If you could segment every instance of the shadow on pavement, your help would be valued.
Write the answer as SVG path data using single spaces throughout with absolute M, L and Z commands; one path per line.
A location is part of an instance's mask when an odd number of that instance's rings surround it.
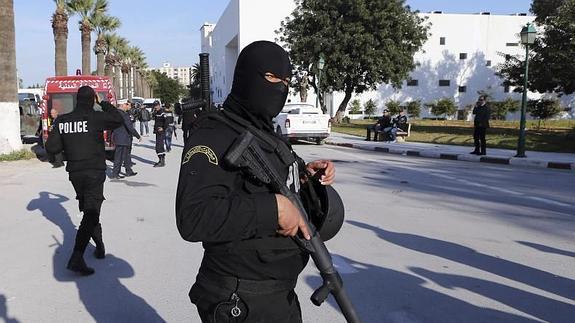
M 410 267 L 409 269 L 416 274 L 431 280 L 445 288 L 454 289 L 463 289 L 499 302 L 527 314 L 547 322 L 566 323 L 571 322 L 575 316 L 575 306 L 556 300 L 515 288 L 490 281 L 471 277 L 430 271 L 422 268 L 418 268 Z
M 529 322 L 533 320 L 520 316 L 474 305 L 423 286 L 426 281 L 414 275 L 352 260 L 341 256 L 336 256 L 341 258 L 357 271 L 353 273 L 342 273 L 345 288 L 355 307 L 362 322 L 369 323 L 392 322 L 450 323 L 509 322 Z M 305 281 L 314 289 L 321 284 L 321 278 L 317 276 L 308 276 Z M 339 311 L 339 308 L 331 296 L 327 302 Z
M 568 257 L 575 257 L 575 252 L 563 250 L 543 245 L 535 243 L 523 241 L 515 241 L 518 243 L 532 248 L 543 252 L 560 255 Z
M 136 155 L 131 155 L 131 158 L 136 160 L 140 162 L 145 164 L 154 165 L 155 163 L 155 162 L 148 159 L 143 158 Z
M 378 235 L 381 239 L 393 244 L 422 253 L 439 257 L 472 267 L 503 277 L 570 299 L 575 300 L 575 281 L 564 277 L 557 276 L 551 273 L 511 261 L 478 252 L 470 248 L 450 242 L 407 233 L 401 233 L 389 231 L 360 222 L 348 220 L 347 222 L 358 227 L 372 231 Z
M 62 204 L 70 199 L 62 195 L 46 192 L 40 192 L 38 198 L 29 202 L 27 209 L 30 211 L 39 210 L 44 217 L 62 230 L 63 242 L 58 241 L 54 236 L 55 243 L 49 247 L 56 246 L 53 257 L 53 275 L 58 282 L 75 282 L 79 292 L 79 296 L 86 309 L 96 322 L 165 322 L 153 308 L 141 297 L 133 293 L 121 283 L 120 278 L 129 278 L 134 276 L 135 272 L 128 262 L 111 254 L 107 254 L 104 260 L 96 260 L 92 255 L 94 248 L 90 245 L 85 253 L 86 263 L 95 269 L 96 274 L 85 277 L 79 276 L 69 271 L 65 268 L 74 244 L 76 229 L 68 213 Z M 105 241 L 105 223 L 103 227 Z
M 2 294 L 0 294 L 0 319 L 1 319 L 6 323 L 17 323 L 21 322 L 16 319 L 17 318 L 12 318 L 8 316 L 7 301 L 6 297 Z

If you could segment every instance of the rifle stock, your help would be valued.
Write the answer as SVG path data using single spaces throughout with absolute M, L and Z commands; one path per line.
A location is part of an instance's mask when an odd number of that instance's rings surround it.
M 326 300 L 330 293 L 333 295 L 342 313 L 348 322 L 360 322 L 359 318 L 348 296 L 343 287 L 343 282 L 340 275 L 334 267 L 333 262 L 328 250 L 316 229 L 309 221 L 309 217 L 299 197 L 288 188 L 273 168 L 270 167 L 271 163 L 267 159 L 256 140 L 253 134 L 247 129 L 236 141 L 224 158 L 227 163 L 238 168 L 244 169 L 264 183 L 268 185 L 275 191 L 287 197 L 298 209 L 303 216 L 306 224 L 312 237 L 309 241 L 299 237 L 294 238 L 301 248 L 309 253 L 312 259 L 319 271 L 323 280 L 323 284 L 312 294 L 311 300 L 314 305 L 319 306 Z

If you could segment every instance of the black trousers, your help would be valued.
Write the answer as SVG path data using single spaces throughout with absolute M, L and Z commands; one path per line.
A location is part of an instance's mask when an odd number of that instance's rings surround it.
M 235 284 L 229 284 L 201 279 L 199 274 L 196 282 L 192 287 L 189 294 L 191 302 L 195 304 L 203 323 L 237 322 L 286 323 L 302 323 L 300 304 L 293 288 L 284 289 L 262 288 L 254 288 L 242 290 L 242 280 Z M 238 316 L 234 317 L 232 312 L 236 306 L 240 310 Z
M 112 176 L 116 176 L 120 173 L 122 165 L 123 165 L 125 169 L 127 174 L 132 173 L 131 162 L 130 154 L 131 148 L 130 146 L 116 146 L 115 151 L 113 168 L 112 172 Z
M 377 141 L 378 139 L 378 134 L 377 132 L 381 130 L 381 128 L 379 124 L 374 124 L 376 125 L 369 125 L 366 129 L 367 135 L 366 133 L 366 138 L 367 140 L 371 140 L 371 133 L 374 132 L 374 139 L 372 140 Z
M 158 156 L 163 155 L 165 155 L 165 145 L 164 147 L 165 139 L 165 132 L 162 131 L 161 133 L 157 132 L 156 133 L 155 150 Z
M 74 251 L 84 252 L 89 242 L 95 228 L 99 223 L 100 212 L 102 203 L 104 199 L 103 193 L 103 189 L 106 176 L 105 170 L 83 170 L 69 173 L 69 180 L 71 181 L 76 193 L 76 198 L 79 203 L 79 210 L 84 214 L 76 236 Z
M 474 135 L 473 133 L 474 140 L 475 152 L 482 153 L 480 154 L 485 154 L 486 152 L 486 132 L 487 128 L 481 127 L 475 127 L 474 130 Z

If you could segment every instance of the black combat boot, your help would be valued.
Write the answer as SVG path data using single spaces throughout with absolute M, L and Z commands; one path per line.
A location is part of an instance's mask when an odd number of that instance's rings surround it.
M 165 165 L 165 155 L 159 155 L 158 158 L 159 156 L 159 160 L 156 164 L 155 163 L 153 167 L 164 167 Z
M 94 269 L 87 266 L 83 258 L 83 253 L 79 251 L 74 251 L 67 265 L 67 269 L 68 269 L 75 272 L 80 274 L 86 276 L 94 274 Z
M 96 249 L 94 252 L 94 256 L 99 259 L 101 259 L 105 258 L 105 248 L 102 237 L 102 231 L 101 224 L 98 224 L 94 229 L 92 236 L 92 238 L 96 245 Z

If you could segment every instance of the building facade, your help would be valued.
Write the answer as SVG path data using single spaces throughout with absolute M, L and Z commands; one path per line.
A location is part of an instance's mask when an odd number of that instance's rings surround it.
M 377 100 L 379 112 L 389 100 L 396 100 L 403 104 L 417 100 L 423 104 L 430 103 L 442 98 L 452 98 L 461 110 L 476 102 L 479 90 L 489 93 L 494 100 L 503 100 L 509 97 L 520 101 L 522 94 L 513 92 L 513 88 L 503 86 L 503 80 L 496 75 L 497 65 L 503 63 L 506 55 L 515 55 L 524 53 L 524 49 L 519 42 L 519 33 L 526 24 L 534 21 L 535 17 L 522 13 L 503 15 L 492 15 L 486 12 L 474 14 L 449 14 L 438 11 L 429 13 L 419 13 L 430 25 L 430 35 L 423 48 L 413 57 L 419 66 L 410 74 L 410 78 L 398 90 L 387 84 L 382 84 L 375 90 L 355 95 L 352 99 L 358 99 L 363 103 L 370 99 Z M 201 29 L 202 51 L 210 53 L 211 81 L 214 103 L 221 103 L 230 92 L 236 60 L 241 49 L 255 40 L 266 40 L 275 41 L 278 37 L 276 33 L 282 21 L 293 12 L 296 3 L 292 0 L 268 1 L 264 0 L 231 0 L 216 24 L 204 24 Z M 330 114 L 334 115 L 345 94 L 336 92 L 326 95 L 326 105 Z M 559 99 L 565 107 L 575 106 L 573 96 L 564 96 Z M 308 102 L 315 103 L 315 96 L 312 88 L 308 94 Z M 421 117 L 431 116 L 428 108 L 422 107 Z M 529 93 L 529 98 L 539 98 L 541 94 Z M 508 119 L 517 119 L 518 113 L 508 115 Z M 299 101 L 299 96 L 292 96 L 291 101 Z M 466 114 L 463 119 L 471 117 Z
M 152 68 L 148 70 L 156 71 L 167 75 L 167 76 L 176 80 L 182 85 L 186 86 L 190 84 L 191 76 L 191 67 L 174 67 L 168 62 L 164 62 L 160 68 Z

